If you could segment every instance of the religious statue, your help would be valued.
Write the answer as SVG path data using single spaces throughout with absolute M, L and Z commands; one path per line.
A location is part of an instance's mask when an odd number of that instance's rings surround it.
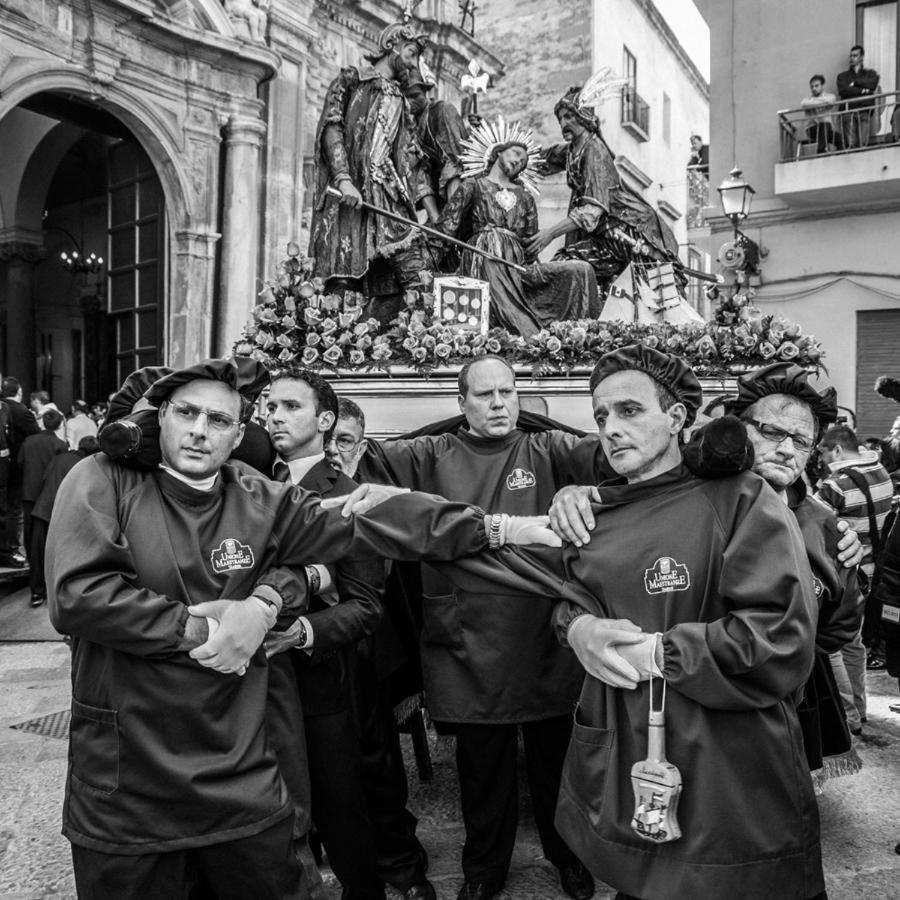
M 544 174 L 565 171 L 571 194 L 567 217 L 534 235 L 527 245 L 528 252 L 537 255 L 557 237 L 565 236 L 565 245 L 556 255 L 555 259 L 584 260 L 591 264 L 601 285 L 609 285 L 631 263 L 677 262 L 678 246 L 674 234 L 650 205 L 621 181 L 615 165 L 614 155 L 602 137 L 599 120 L 591 104 L 609 90 L 610 81 L 602 71 L 583 88 L 572 87 L 556 105 L 555 111 L 565 142 L 551 148 L 544 154 L 542 169 Z
M 250 40 L 260 43 L 264 43 L 266 39 L 266 30 L 270 0 L 225 0 L 224 9 L 229 18 L 238 29 L 246 32 Z
M 381 32 L 376 51 L 365 57 L 369 65 L 344 68 L 328 88 L 316 135 L 316 181 L 309 253 L 315 260 L 314 275 L 328 279 L 329 290 L 358 289 L 371 299 L 367 313 L 387 324 L 399 309 L 403 290 L 425 288 L 430 282 L 430 260 L 425 243 L 415 228 L 375 213 L 369 206 L 377 206 L 407 220 L 416 220 L 416 207 L 432 190 L 421 162 L 414 122 L 403 94 L 428 39 L 413 29 L 406 14 L 403 22 L 391 24 Z
M 472 131 L 463 155 L 464 177 L 459 188 L 448 201 L 438 222 L 439 229 L 448 235 L 466 240 L 474 248 L 461 253 L 461 274 L 487 281 L 490 286 L 490 324 L 527 337 L 555 320 L 598 316 L 601 307 L 594 273 L 589 263 L 575 260 L 539 264 L 527 248 L 529 241 L 538 231 L 535 164 L 540 152 L 530 132 L 516 123 L 509 125 L 501 119 L 496 123 L 484 122 Z M 505 260 L 506 264 L 486 258 L 484 252 Z
M 435 99 L 430 95 L 436 86 L 436 80 L 424 60 L 420 60 L 419 69 L 411 74 L 406 96 L 417 125 L 417 133 L 432 191 L 433 205 L 427 202 L 425 206 L 432 221 L 437 219 L 439 211 L 458 188 L 461 183 L 463 143 L 468 137 L 468 130 L 461 116 L 454 106 L 447 101 Z

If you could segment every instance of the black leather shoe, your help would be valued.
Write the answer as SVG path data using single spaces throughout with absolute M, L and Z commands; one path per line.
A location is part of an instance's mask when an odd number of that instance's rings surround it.
M 32 594 L 30 600 L 30 607 L 35 608 L 42 606 L 47 598 L 41 594 Z
M 464 882 L 457 896 L 457 900 L 490 900 L 498 895 L 502 890 L 502 885 L 499 886 L 491 884 L 472 884 Z
M 576 863 L 558 869 L 561 887 L 566 894 L 576 900 L 589 900 L 594 896 L 595 886 L 593 878 L 589 871 L 580 863 Z
M 401 895 L 404 900 L 436 900 L 437 896 L 433 885 L 429 881 L 425 880 L 408 888 L 404 891 L 401 891 Z

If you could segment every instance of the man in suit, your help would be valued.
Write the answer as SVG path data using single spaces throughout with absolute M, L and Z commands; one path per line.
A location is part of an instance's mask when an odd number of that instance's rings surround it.
M 20 524 L 22 516 L 22 471 L 18 461 L 19 449 L 27 436 L 36 434 L 41 430 L 34 415 L 22 402 L 22 388 L 18 380 L 10 375 L 0 381 L 0 399 L 8 412 L 8 441 L 10 454 L 5 515 L 5 534 L 0 533 L 0 565 L 21 568 L 26 564 L 26 558 L 19 552 L 20 542 Z
M 342 898 L 384 898 L 384 888 L 378 875 L 374 834 L 363 793 L 361 753 L 351 708 L 350 673 L 356 646 L 362 638 L 372 633 L 381 618 L 384 574 L 383 561 L 372 559 L 343 560 L 332 572 L 321 567 L 306 567 L 310 598 L 309 611 L 284 631 L 271 634 L 266 644 L 277 687 L 270 688 L 270 704 L 287 690 L 277 673 L 284 657 L 292 667 L 302 706 L 311 786 L 312 816 L 333 869 L 343 887 Z M 288 369 L 273 379 L 266 407 L 268 432 L 278 456 L 273 475 L 325 496 L 349 494 L 357 485 L 327 462 L 324 451 L 338 417 L 338 401 L 331 386 L 319 375 L 306 369 Z M 298 762 L 282 735 L 291 724 L 270 719 L 269 724 L 283 774 Z M 405 898 L 434 898 L 433 888 L 426 883 L 406 886 Z
M 77 450 L 69 450 L 53 456 L 48 465 L 37 498 L 31 510 L 30 523 L 30 543 L 28 554 L 31 576 L 40 580 L 31 582 L 32 605 L 40 606 L 46 598 L 46 582 L 44 572 L 48 531 L 55 498 L 66 475 L 81 460 L 99 451 L 100 447 L 97 438 L 89 436 L 81 439 Z M 36 595 L 40 595 L 39 603 Z
M 24 542 L 27 558 L 31 566 L 29 573 L 29 583 L 31 591 L 30 606 L 35 607 L 42 605 L 46 598 L 46 586 L 42 568 L 34 564 L 33 547 L 32 511 L 41 492 L 45 475 L 53 458 L 69 449 L 67 443 L 55 434 L 64 421 L 62 414 L 55 409 L 47 409 L 41 417 L 42 431 L 26 437 L 19 447 L 16 461 L 22 476 L 22 506 L 24 525 Z
M 398 889 L 408 897 L 429 898 L 434 896 L 426 878 L 427 853 L 416 835 L 417 818 L 408 810 L 408 785 L 395 713 L 397 707 L 406 721 L 420 715 L 419 706 L 422 688 L 417 625 L 411 610 L 403 578 L 396 563 L 386 565 L 386 593 L 383 616 L 374 634 L 358 644 L 354 676 L 354 706 L 362 750 L 363 786 L 370 819 L 374 828 L 378 870 L 382 881 Z M 367 447 L 365 413 L 354 401 L 340 396 L 337 422 L 324 450 L 329 463 L 350 478 L 355 478 L 359 462 Z

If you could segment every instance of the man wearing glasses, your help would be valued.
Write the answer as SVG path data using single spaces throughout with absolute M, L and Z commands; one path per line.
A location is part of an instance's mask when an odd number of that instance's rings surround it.
M 342 396 L 338 401 L 338 417 L 330 439 L 325 444 L 325 454 L 330 464 L 350 478 L 355 477 L 361 458 L 369 445 L 365 437 L 365 416 L 361 408 L 353 401 Z
M 830 388 L 820 394 L 809 384 L 806 371 L 797 365 L 781 362 L 766 366 L 738 378 L 738 396 L 726 403 L 726 411 L 743 419 L 755 454 L 752 470 L 766 481 L 784 500 L 798 521 L 816 584 L 819 613 L 815 636 L 816 657 L 814 669 L 807 686 L 807 698 L 816 698 L 817 708 L 813 715 L 805 698 L 798 707 L 809 768 L 842 772 L 836 761 L 850 749 L 845 723 L 829 730 L 824 723 L 845 720 L 839 689 L 847 679 L 846 673 L 836 668 L 833 676 L 829 657 L 841 661 L 841 650 L 858 636 L 863 611 L 854 568 L 841 567 L 835 560 L 839 530 L 833 510 L 809 497 L 802 475 L 819 435 L 838 417 L 834 390 Z M 829 720 L 817 710 L 829 700 L 835 716 Z M 862 548 L 854 542 L 858 551 L 852 561 L 856 564 L 862 557 Z
M 72 635 L 72 714 L 63 832 L 71 842 L 78 895 L 93 898 L 186 897 L 195 888 L 219 898 L 305 898 L 310 895 L 292 845 L 292 807 L 272 751 L 265 721 L 268 669 L 262 643 L 281 606 L 281 594 L 257 586 L 260 575 L 275 566 L 337 561 L 358 554 L 419 558 L 422 551 L 448 558 L 503 544 L 503 535 L 535 525 L 415 494 L 389 499 L 369 514 L 348 519 L 310 493 L 254 475 L 225 461 L 241 443 L 255 400 L 269 380 L 265 367 L 251 359 L 209 360 L 159 378 L 143 396 L 159 411 L 161 465 L 149 471 L 126 469 L 99 453 L 79 463 L 61 485 L 47 543 L 47 578 L 51 621 L 61 633 Z M 495 517 L 501 540 L 493 540 Z

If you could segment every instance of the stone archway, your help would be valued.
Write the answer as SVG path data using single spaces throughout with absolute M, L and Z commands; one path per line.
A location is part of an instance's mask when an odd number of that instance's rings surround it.
M 158 176 L 165 199 L 167 226 L 164 238 L 168 263 L 164 294 L 168 300 L 163 342 L 164 359 L 156 360 L 176 365 L 208 355 L 211 343 L 214 254 L 219 235 L 210 225 L 216 220 L 215 198 L 209 200 L 209 184 L 215 185 L 219 135 L 216 127 L 187 140 L 175 117 L 167 117 L 136 96 L 115 86 L 107 86 L 100 97 L 85 75 L 56 71 L 23 74 L 22 82 L 5 87 L 0 105 L 0 128 L 12 119 L 9 114 L 43 95 L 53 96 L 59 104 L 69 102 L 102 111 L 121 123 L 148 155 Z M 14 192 L 2 192 L 4 218 L 0 222 L 0 253 L 7 263 L 7 296 L 10 312 L 5 342 L 7 371 L 18 370 L 26 383 L 34 383 L 35 338 L 32 319 L 20 312 L 33 310 L 33 271 L 45 252 L 41 221 L 45 186 L 66 146 L 65 129 L 55 129 L 55 133 L 37 136 L 28 159 L 23 161 Z M 8 170 L 7 179 L 17 177 Z

